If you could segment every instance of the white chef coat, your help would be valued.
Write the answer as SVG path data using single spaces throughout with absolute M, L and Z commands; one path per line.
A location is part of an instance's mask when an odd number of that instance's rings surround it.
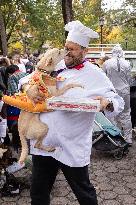
M 51 156 L 62 163 L 71 167 L 82 167 L 90 163 L 90 158 L 92 143 L 92 129 L 95 116 L 95 113 L 82 112 L 62 111 L 55 111 L 47 113 L 40 113 L 40 120 L 48 125 L 49 129 L 47 136 L 43 139 L 43 145 L 48 145 L 55 146 L 56 150 L 53 152 L 47 152 L 34 148 L 35 140 L 31 140 L 31 154 L 38 155 L 47 156 Z M 88 97 L 90 98 L 96 96 L 104 96 L 112 101 L 114 106 L 114 112 L 111 114 L 117 114 L 123 110 L 124 104 L 123 99 L 118 96 L 112 84 L 106 76 L 105 73 L 96 66 L 87 61 L 88 62 L 84 62 L 84 67 L 79 70 L 73 69 L 67 69 L 60 73 L 59 77 L 61 76 L 66 80 L 58 82 L 58 88 L 60 88 L 67 84 L 73 83 L 80 84 L 85 87 L 83 88 L 78 87 L 68 90 L 63 96 L 74 98 L 72 97 Z M 24 83 L 26 83 L 26 76 L 24 79 Z M 23 80 L 21 78 L 21 84 L 23 84 Z M 60 63 L 60 69 L 62 68 Z M 61 63 L 64 65 L 64 62 Z

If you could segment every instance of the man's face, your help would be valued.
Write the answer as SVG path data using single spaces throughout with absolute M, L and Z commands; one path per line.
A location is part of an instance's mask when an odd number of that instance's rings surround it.
M 67 41 L 65 45 L 65 49 L 67 52 L 66 57 L 65 55 L 64 59 L 66 66 L 72 66 L 77 65 L 81 63 L 82 63 L 83 60 L 87 52 L 87 48 L 83 48 L 79 45 L 70 41 Z

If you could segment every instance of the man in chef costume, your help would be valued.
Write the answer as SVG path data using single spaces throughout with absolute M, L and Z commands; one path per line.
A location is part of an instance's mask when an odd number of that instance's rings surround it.
M 54 152 L 47 152 L 34 148 L 36 140 L 30 140 L 31 147 L 30 147 L 33 163 L 31 195 L 31 205 L 50 205 L 50 195 L 58 170 L 61 169 L 64 175 L 75 195 L 80 205 L 98 205 L 96 193 L 94 186 L 90 183 L 88 171 L 88 166 L 90 162 L 90 158 L 92 145 L 92 130 L 95 117 L 95 112 L 54 111 L 53 111 L 48 113 L 40 113 L 40 120 L 48 125 L 49 130 L 47 135 L 43 141 L 43 145 L 56 147 Z M 76 87 L 69 90 L 63 95 L 64 97 L 77 98 L 99 99 L 101 104 L 101 108 L 107 115 L 112 116 L 116 115 L 123 110 L 124 104 L 123 100 L 116 92 L 112 84 L 106 76 L 104 72 L 94 65 L 85 59 L 89 42 L 91 38 L 98 38 L 98 34 L 91 29 L 85 26 L 79 21 L 73 21 L 65 25 L 65 30 L 69 32 L 65 43 L 66 57 L 58 64 L 56 69 L 59 77 L 64 80 L 57 83 L 58 89 L 70 83 L 79 84 L 84 87 Z M 25 83 L 27 83 L 27 79 L 25 78 L 19 83 L 25 86 Z M 42 98 L 39 93 L 34 101 L 38 101 Z M 27 94 L 31 93 L 31 88 L 27 90 Z
M 131 146 L 132 144 L 132 125 L 131 120 L 130 97 L 130 92 L 131 72 L 131 68 L 130 63 L 126 60 L 125 59 L 123 55 L 123 51 L 120 45 L 118 44 L 113 48 L 112 53 L 112 58 L 106 61 L 103 65 L 103 69 L 106 74 L 113 84 L 118 94 L 123 98 L 125 103 L 124 110 L 118 114 L 118 115 L 111 119 L 110 120 L 121 129 L 123 130 L 124 137 L 127 143 Z

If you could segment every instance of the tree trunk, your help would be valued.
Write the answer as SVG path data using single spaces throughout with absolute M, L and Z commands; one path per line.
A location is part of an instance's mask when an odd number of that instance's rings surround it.
M 62 0 L 62 12 L 63 16 L 64 24 L 66 24 L 71 21 L 73 20 L 73 16 L 72 5 L 72 0 Z M 65 37 L 67 37 L 67 32 L 65 32 Z
M 0 38 L 1 42 L 1 48 L 3 56 L 7 56 L 8 49 L 7 48 L 7 44 L 6 33 L 5 28 L 4 21 L 1 9 L 0 7 L 0 34 L 1 40 Z

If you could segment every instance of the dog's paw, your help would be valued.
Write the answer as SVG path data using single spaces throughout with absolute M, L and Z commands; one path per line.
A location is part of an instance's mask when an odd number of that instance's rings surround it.
M 40 92 L 39 87 L 38 85 L 33 85 L 27 90 L 26 94 L 28 98 L 32 101 L 34 106 L 35 106 L 35 104 L 44 100 L 45 98 L 45 97 L 44 93 Z

